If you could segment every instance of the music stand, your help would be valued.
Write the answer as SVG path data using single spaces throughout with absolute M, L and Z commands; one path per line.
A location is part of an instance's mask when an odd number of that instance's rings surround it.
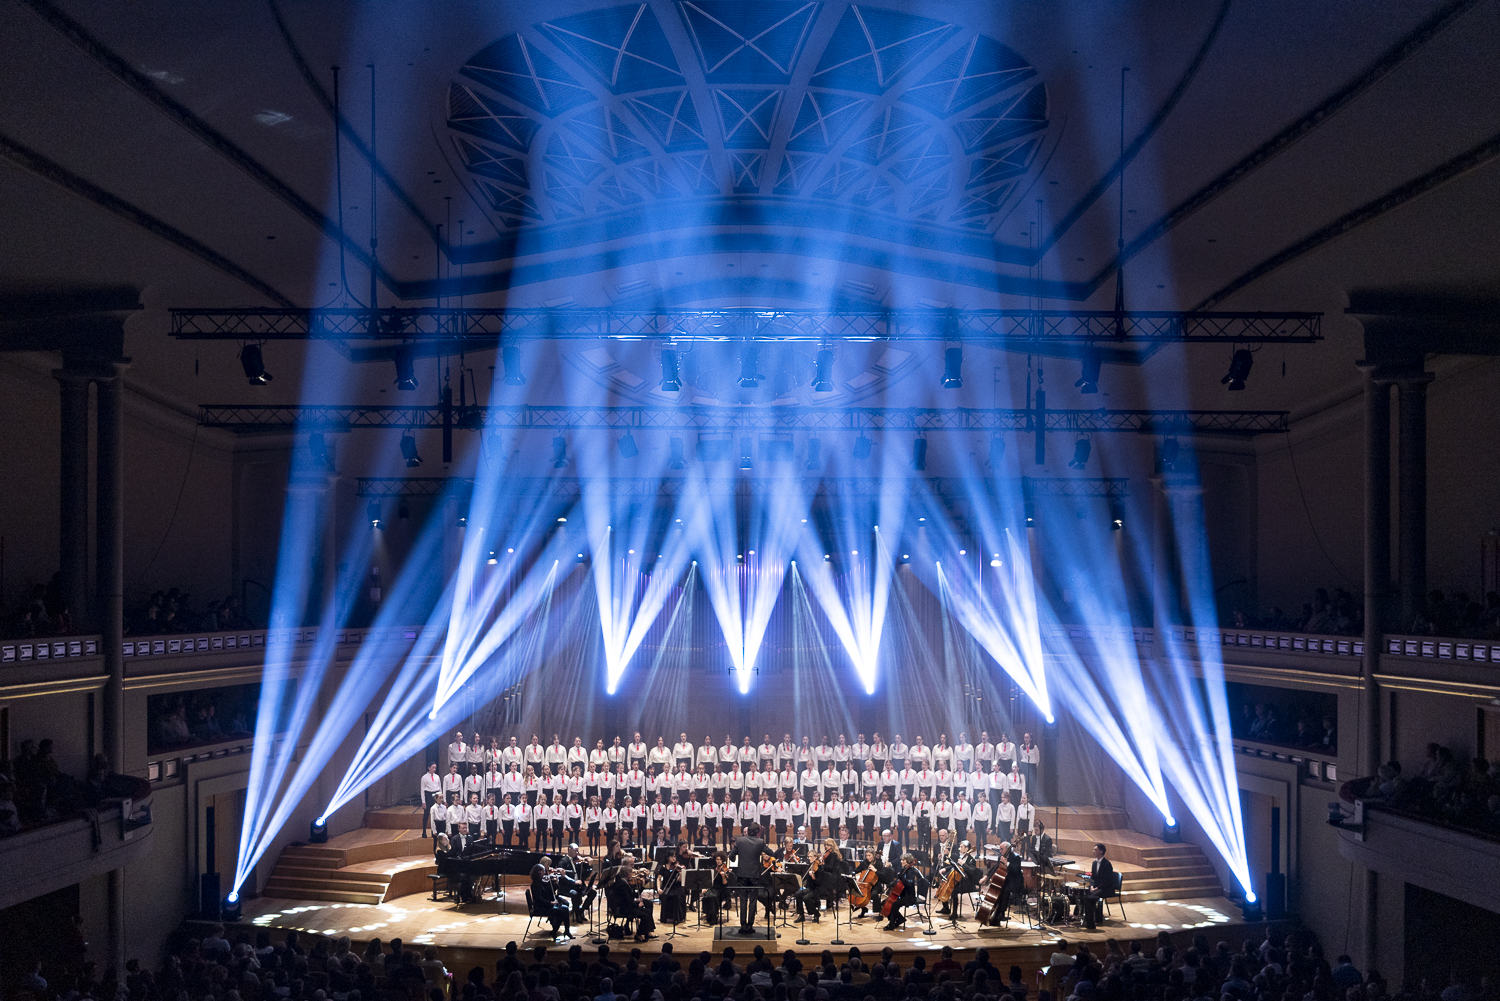
M 784 871 L 769 874 L 771 880 L 770 887 L 771 901 L 778 903 L 787 900 L 787 894 L 795 892 L 799 888 L 801 876 L 797 873 Z M 783 920 L 783 927 L 790 922 Z
M 697 920 L 695 926 L 695 930 L 703 926 L 703 916 L 702 893 L 712 889 L 714 870 L 707 868 L 694 869 L 685 870 L 685 880 L 684 884 L 688 891 L 697 891 L 699 898 L 697 909 Z M 722 903 L 721 905 L 721 920 L 722 918 Z
M 763 931 L 756 929 L 747 934 L 736 936 L 742 941 L 775 941 L 778 937 L 774 929 L 775 914 L 773 909 L 767 904 L 766 909 L 767 921 Z M 751 884 L 749 885 L 726 886 L 726 892 L 740 898 L 753 894 L 764 896 L 768 894 L 768 889 L 765 885 Z M 721 907 L 721 922 L 715 926 L 714 941 L 724 940 L 725 936 L 722 916 L 725 912 Z M 741 900 L 737 900 L 736 909 L 747 902 Z

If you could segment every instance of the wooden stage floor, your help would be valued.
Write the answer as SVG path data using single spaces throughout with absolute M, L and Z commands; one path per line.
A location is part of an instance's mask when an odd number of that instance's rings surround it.
M 1237 941 L 1251 926 L 1245 926 L 1238 906 L 1224 898 L 1127 901 L 1123 920 L 1115 902 L 1112 917 L 1092 932 L 1076 927 L 1033 929 L 1016 920 L 1007 928 L 981 928 L 972 919 L 953 924 L 935 915 L 932 936 L 922 934 L 926 927 L 913 919 L 906 929 L 888 933 L 872 918 L 841 924 L 838 937 L 829 918 L 804 926 L 809 945 L 796 945 L 801 935 L 796 923 L 777 928 L 776 943 L 739 937 L 731 923 L 723 940 L 714 940 L 712 927 L 696 928 L 694 911 L 675 938 L 669 938 L 670 925 L 658 925 L 658 936 L 640 947 L 644 955 L 655 955 L 663 942 L 672 941 L 674 952 L 690 956 L 707 949 L 716 955 L 728 944 L 744 955 L 761 943 L 770 953 L 793 949 L 805 957 L 815 957 L 825 948 L 840 954 L 857 945 L 867 957 L 889 945 L 909 965 L 911 955 L 950 946 L 962 952 L 987 946 L 996 965 L 1015 963 L 1030 970 L 1043 963 L 1059 936 L 1071 942 L 1099 942 L 1111 937 L 1124 941 L 1153 939 L 1160 930 L 1189 936 L 1203 930 L 1212 941 Z M 461 906 L 420 892 L 373 905 L 323 901 L 300 901 L 262 897 L 243 903 L 243 925 L 348 937 L 358 942 L 399 937 L 406 946 L 438 946 L 451 969 L 480 964 L 490 966 L 508 942 L 514 941 L 524 950 L 541 944 L 560 954 L 575 944 L 593 952 L 586 924 L 574 930 L 577 937 L 568 942 L 552 943 L 546 923 L 533 921 L 531 936 L 523 939 L 527 924 L 522 884 L 511 886 L 504 904 L 493 898 L 479 904 Z M 613 952 L 628 952 L 634 942 L 610 941 Z M 834 937 L 842 938 L 843 945 L 830 944 Z

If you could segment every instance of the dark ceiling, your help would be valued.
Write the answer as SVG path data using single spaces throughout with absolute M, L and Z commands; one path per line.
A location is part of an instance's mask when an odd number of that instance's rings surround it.
M 312 3 L 119 4 L 7 0 L 0 46 L 1 290 L 128 285 L 143 289 L 147 308 L 126 325 L 138 375 L 186 402 L 244 397 L 228 346 L 190 347 L 165 338 L 165 307 L 336 303 L 367 298 L 372 172 L 378 213 L 381 302 L 545 305 L 676 304 L 1107 307 L 1112 301 L 1121 227 L 1129 307 L 1328 310 L 1326 344 L 1296 353 L 1290 376 L 1246 404 L 1289 407 L 1353 381 L 1359 327 L 1340 315 L 1349 288 L 1440 284 L 1484 292 L 1500 285 L 1495 223 L 1500 202 L 1500 123 L 1499 2 L 1334 4 L 1181 2 L 1044 4 L 654 0 L 646 4 Z M 335 64 L 344 123 L 340 204 L 332 109 Z M 219 374 L 186 384 L 205 352 Z M 1119 202 L 1122 79 L 1125 195 Z M 295 396 L 295 361 L 286 358 L 284 390 Z M 1213 394 L 1218 372 L 1188 392 Z M 1154 377 L 1180 378 L 1180 358 Z

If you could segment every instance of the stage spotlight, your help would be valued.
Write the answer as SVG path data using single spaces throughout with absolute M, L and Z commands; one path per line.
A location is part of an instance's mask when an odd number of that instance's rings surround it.
M 1174 437 L 1169 437 L 1164 439 L 1161 446 L 1160 459 L 1161 466 L 1165 470 L 1174 470 L 1180 453 L 1180 446 L 1178 440 Z
M 569 463 L 567 456 L 567 442 L 565 437 L 561 436 L 554 436 L 552 441 L 553 459 L 553 468 L 556 469 L 566 468 Z
M 912 468 L 917 471 L 925 471 L 926 467 L 926 463 L 927 447 L 928 443 L 926 438 L 919 437 L 914 440 L 913 449 Z
M 961 369 L 963 360 L 963 349 L 959 347 L 952 347 L 945 350 L 942 386 L 947 389 L 956 389 L 962 387 Z
M 817 393 L 827 393 L 833 391 L 832 373 L 833 353 L 831 349 L 824 348 L 818 351 L 815 363 L 815 372 L 813 382 L 813 390 Z
M 1027 497 L 1024 501 L 1024 513 L 1025 523 L 1028 528 L 1034 526 L 1036 518 L 1036 514 L 1035 499 Z
M 377 529 L 381 527 L 381 518 L 382 512 L 381 505 L 378 499 L 371 499 L 367 505 L 367 517 L 372 527 Z
M 326 843 L 328 839 L 327 822 L 327 817 L 319 817 L 311 823 L 310 829 L 309 842 L 313 844 L 319 844 Z
M 990 439 L 988 456 L 991 469 L 998 469 L 1003 463 L 1006 445 L 1003 436 L 996 434 Z
M 998 553 L 993 553 L 990 563 L 990 566 L 994 568 L 998 568 L 1002 566 L 1002 562 Z
M 1077 470 L 1082 470 L 1087 466 L 1091 452 L 1091 441 L 1086 437 L 1080 437 L 1075 443 L 1074 457 L 1068 462 L 1068 467 Z
M 758 351 L 756 345 L 752 342 L 746 344 L 742 350 L 741 357 L 741 373 L 737 384 L 742 388 L 755 388 L 759 386 L 758 364 Z
M 489 565 L 498 565 L 498 558 L 496 552 L 493 550 L 489 550 L 486 562 Z
M 395 386 L 400 391 L 415 391 L 418 387 L 418 381 L 415 375 L 414 366 L 414 358 L 410 349 L 404 346 L 396 349 L 392 356 L 395 372 Z
M 680 376 L 679 359 L 677 350 L 673 348 L 662 348 L 660 362 L 661 373 L 660 388 L 662 392 L 678 392 L 682 388 Z
M 1163 826 L 1162 841 L 1169 844 L 1181 843 L 1181 833 L 1179 825 L 1174 817 L 1168 816 L 1163 818 Z
M 239 922 L 242 918 L 242 909 L 239 902 L 240 898 L 238 892 L 232 892 L 223 899 L 220 911 L 220 920 L 227 922 Z
M 860 460 L 868 459 L 871 453 L 872 441 L 861 432 L 853 447 L 853 458 Z
M 909 554 L 902 554 L 900 558 L 899 562 L 904 564 L 909 563 L 911 558 Z
M 409 432 L 404 432 L 400 441 L 400 450 L 408 468 L 415 468 L 421 466 L 423 461 L 418 453 L 417 444 L 413 435 Z
M 810 471 L 818 471 L 821 467 L 821 441 L 817 438 L 811 438 L 808 443 L 808 450 L 805 468 Z
M 1242 906 L 1243 917 L 1246 922 L 1258 922 L 1264 919 L 1263 910 L 1258 897 L 1253 891 L 1246 890 Z
M 674 437 L 669 440 L 670 456 L 668 465 L 670 469 L 677 470 L 685 469 L 686 465 L 683 439 Z
M 1081 357 L 1081 376 L 1075 383 L 1075 388 L 1079 389 L 1082 394 L 1097 394 L 1102 364 L 1102 359 L 1098 351 L 1089 346 L 1083 353 Z
M 1246 388 L 1245 383 L 1253 365 L 1253 353 L 1247 349 L 1241 349 L 1234 352 L 1228 372 L 1221 380 L 1221 384 L 1227 384 L 1229 391 L 1241 391 Z
M 504 371 L 503 381 L 505 385 L 514 386 L 525 386 L 527 381 L 521 369 L 521 362 L 519 348 L 513 345 L 502 346 L 502 363 Z
M 327 469 L 330 473 L 335 472 L 335 463 L 332 451 L 328 448 L 326 440 L 323 434 L 315 432 L 309 436 L 309 449 L 313 462 Z
M 266 371 L 264 364 L 262 350 L 259 344 L 252 343 L 243 346 L 239 356 L 243 370 L 249 384 L 254 385 L 264 385 L 272 381 L 273 376 Z
M 624 458 L 635 458 L 639 453 L 639 449 L 631 433 L 627 432 L 617 443 L 619 454 Z
M 404 498 L 399 501 L 398 508 L 398 520 L 408 520 L 410 516 L 409 508 L 406 500 Z
M 739 468 L 742 470 L 749 470 L 753 468 L 752 445 L 752 440 L 748 437 L 742 437 L 741 442 L 741 454 Z
M 456 523 L 456 527 L 461 528 L 467 528 L 467 519 L 466 515 L 461 513 L 457 516 Z

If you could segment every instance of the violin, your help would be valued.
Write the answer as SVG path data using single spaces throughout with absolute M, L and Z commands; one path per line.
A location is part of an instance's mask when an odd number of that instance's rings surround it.
M 784 871 L 781 861 L 777 859 L 774 855 L 768 852 L 763 852 L 759 860 L 764 873 L 779 873 Z

